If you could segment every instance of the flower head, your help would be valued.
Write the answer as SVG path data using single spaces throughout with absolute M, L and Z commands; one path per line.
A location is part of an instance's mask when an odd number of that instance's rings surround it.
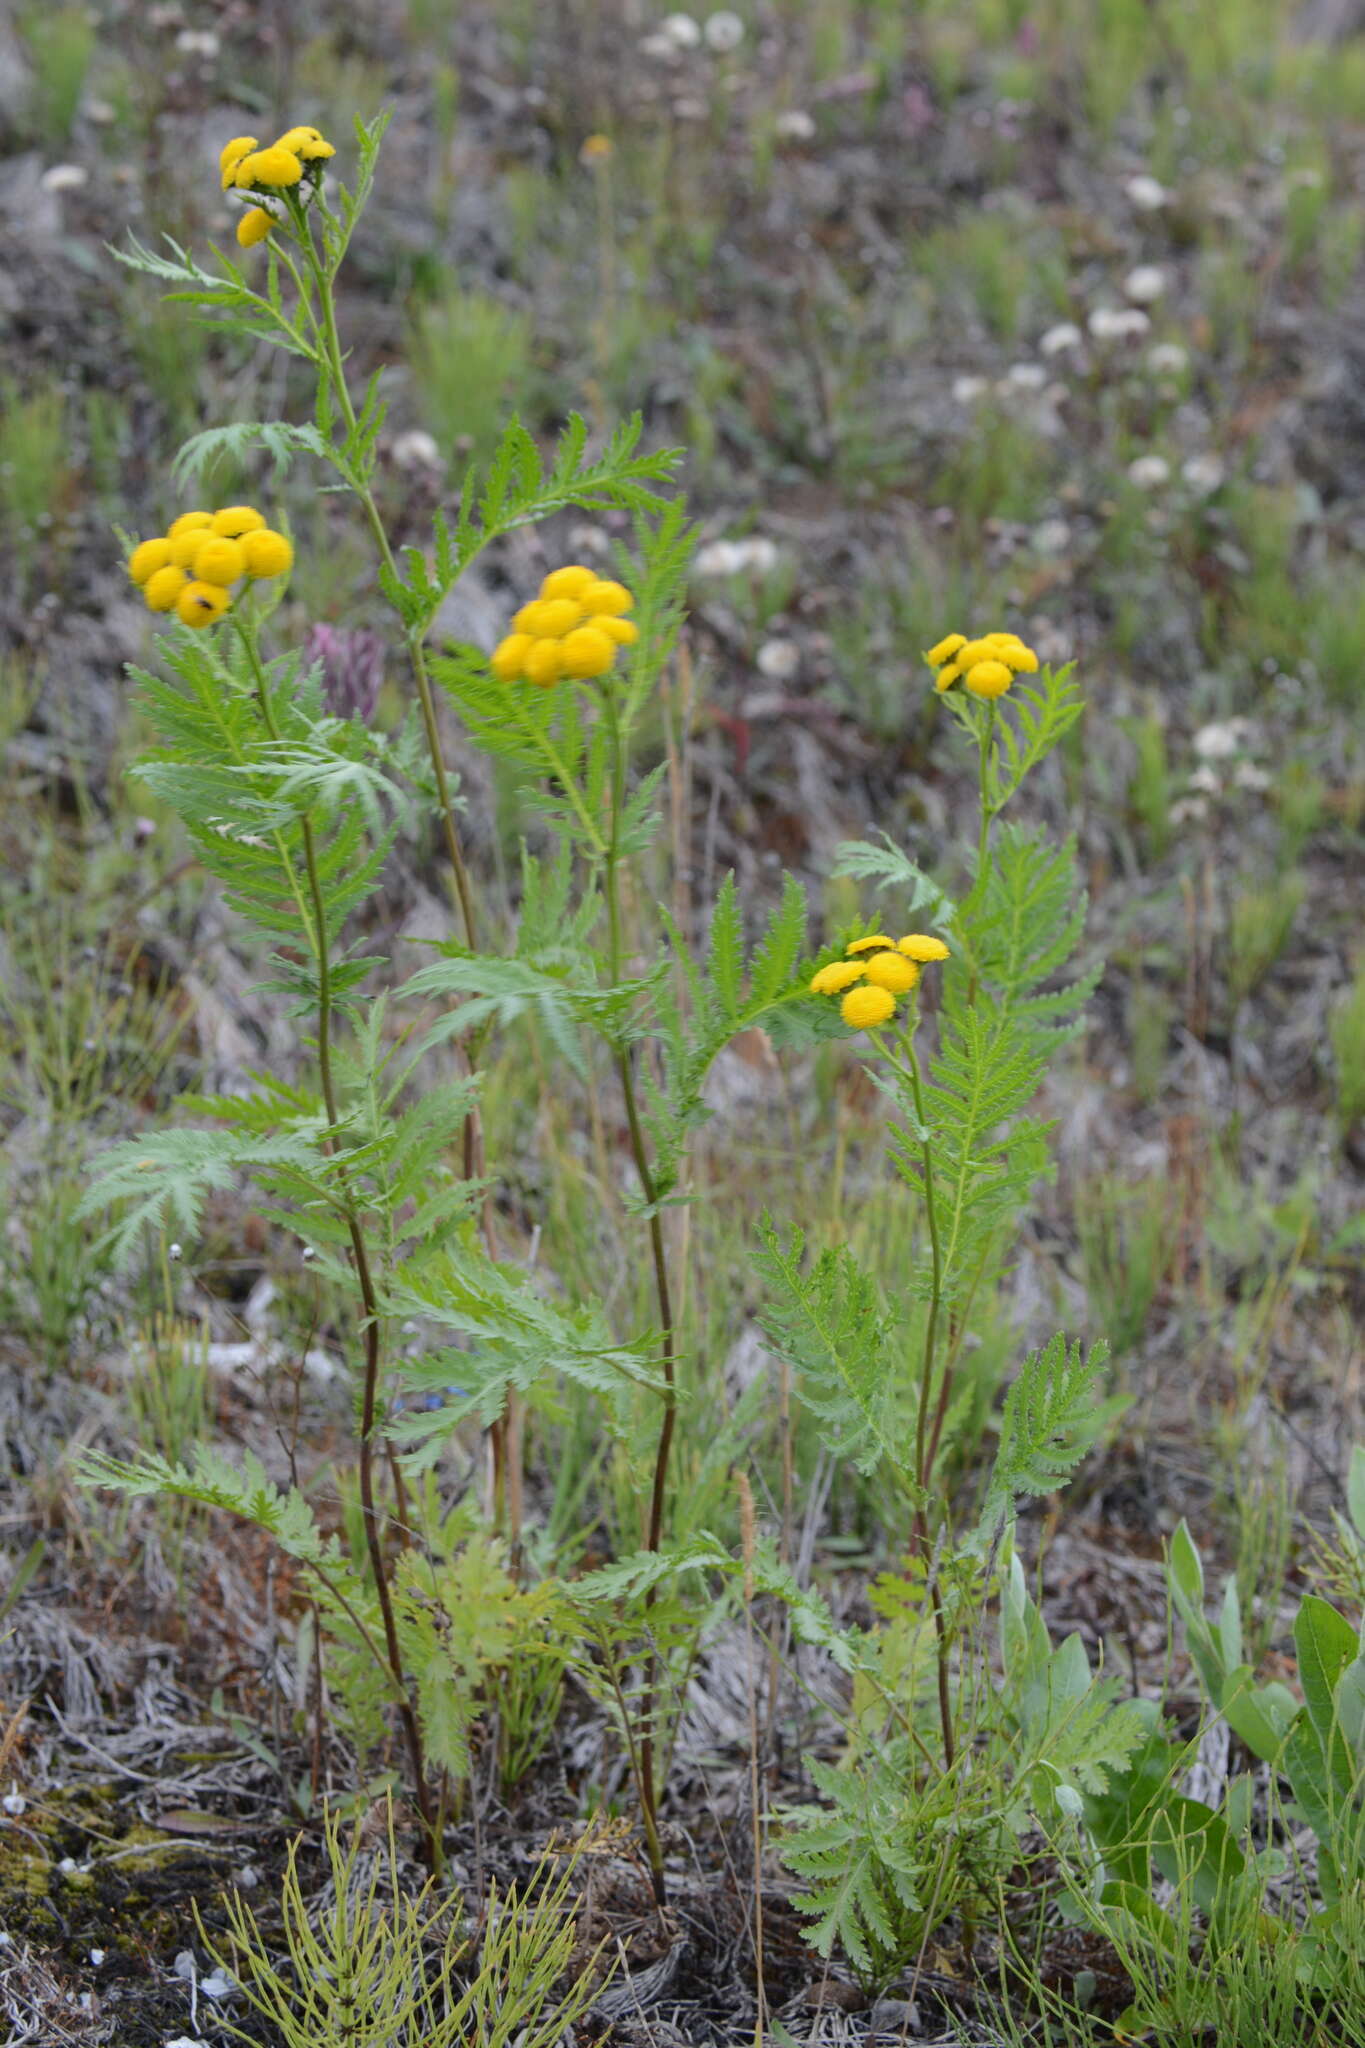
M 890 950 L 872 955 L 866 962 L 865 973 L 867 983 L 895 995 L 909 992 L 918 982 L 920 971 L 918 964 L 902 955 L 899 951 Z
M 241 247 L 248 248 L 256 246 L 267 237 L 277 223 L 275 215 L 262 207 L 253 207 L 241 216 L 236 226 L 236 239 Z
M 961 683 L 974 695 L 996 699 L 1010 688 L 1015 672 L 1035 673 L 1039 666 L 1037 654 L 1017 635 L 1003 630 L 970 639 L 956 632 L 947 636 L 924 654 L 925 663 L 935 671 L 935 689 L 941 694 Z
M 253 151 L 243 156 L 237 165 L 233 182 L 238 190 L 280 190 L 299 184 L 304 170 L 300 158 L 294 151 L 276 145 L 266 149 Z
M 142 587 L 145 601 L 150 611 L 162 613 L 169 612 L 174 606 L 181 591 L 189 580 L 185 571 L 173 565 L 167 565 L 152 573 Z
M 843 998 L 840 1007 L 844 1022 L 852 1028 L 864 1030 L 873 1029 L 887 1022 L 895 1013 L 896 1003 L 894 994 L 882 987 L 866 985 L 851 989 Z
M 840 994 L 864 978 L 865 968 L 861 962 L 844 960 L 832 962 L 817 971 L 809 985 L 812 993 L 828 995 Z
M 254 580 L 263 580 L 286 574 L 292 566 L 294 557 L 292 545 L 285 535 L 263 526 L 245 534 L 240 544 L 245 558 L 245 573 Z
M 134 584 L 144 588 L 151 577 L 170 563 L 171 557 L 170 543 L 165 537 L 158 537 L 143 542 L 135 548 L 128 562 L 128 573 Z
M 908 959 L 922 963 L 942 961 L 950 957 L 950 950 L 943 940 L 931 935 L 919 934 L 908 934 L 898 941 L 897 950 Z
M 494 674 L 508 684 L 523 680 L 545 689 L 564 679 L 590 681 L 606 676 L 615 662 L 618 646 L 634 643 L 639 631 L 623 614 L 633 606 L 633 597 L 623 584 L 600 577 L 580 564 L 568 564 L 549 573 L 543 580 L 538 597 L 520 608 L 511 622 L 513 630 L 495 648 L 489 660 Z
M 873 934 L 854 940 L 847 945 L 846 952 L 850 957 L 864 953 L 884 950 L 892 946 L 892 941 L 884 934 Z
M 258 138 L 249 136 L 235 137 L 227 143 L 220 152 L 220 172 L 222 189 L 226 190 L 236 183 L 236 172 L 243 159 L 258 147 Z
M 335 155 L 335 148 L 314 126 L 302 125 L 290 129 L 276 140 L 275 148 L 288 151 L 300 158 L 306 164 L 320 162 Z
M 227 590 L 217 585 L 197 580 L 191 580 L 184 583 L 175 600 L 175 610 L 182 623 L 192 628 L 199 629 L 214 623 L 226 613 L 231 601 Z

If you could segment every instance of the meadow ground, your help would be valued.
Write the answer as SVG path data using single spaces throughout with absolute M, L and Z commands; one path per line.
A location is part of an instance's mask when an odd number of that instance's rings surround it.
M 546 449 L 572 409 L 598 439 L 638 410 L 647 449 L 676 445 L 698 535 L 684 633 L 643 740 L 666 820 L 627 917 L 654 891 L 693 936 L 730 871 L 752 930 L 795 874 L 812 901 L 811 939 L 880 910 L 870 884 L 832 875 L 842 842 L 885 836 L 952 887 L 971 864 L 975 783 L 920 657 L 944 632 L 1005 624 L 1078 677 L 1088 709 L 1029 788 L 1029 816 L 1079 847 L 1098 988 L 1043 1090 L 1056 1172 L 1031 1195 L 972 1336 L 953 1490 L 970 1500 L 1014 1365 L 1055 1330 L 1110 1343 L 1104 1433 L 1065 1490 L 1024 1507 L 1018 1541 L 1054 1642 L 1070 1634 L 1190 1739 L 1207 1715 L 1185 1634 L 1172 1627 L 1165 1549 L 1183 1517 L 1215 1585 L 1236 1582 L 1251 1667 L 1296 1686 L 1295 1607 L 1327 1582 L 1358 1621 L 1354 1587 L 1313 1562 L 1346 1513 L 1350 1450 L 1364 1439 L 1360 1340 L 1365 1033 L 1360 867 L 1365 798 L 1365 27 L 1353 9 L 1271 0 L 863 0 L 659 17 L 635 0 L 21 5 L 0 34 L 0 1406 L 4 1442 L 0 1672 L 0 1998 L 17 2042 L 283 2040 L 248 2016 L 204 1949 L 234 1880 L 273 1931 L 286 1844 L 302 1828 L 307 1882 L 322 1892 L 321 1804 L 381 1785 L 384 1761 L 325 1714 L 315 1605 L 259 1531 L 193 1502 L 121 1499 L 76 1480 L 82 1452 L 250 1450 L 352 1538 L 350 1323 L 246 1185 L 212 1194 L 197 1242 L 153 1241 L 130 1273 L 78 1206 L 105 1146 L 158 1124 L 175 1094 L 292 1070 L 297 1027 L 172 814 L 127 768 L 146 738 L 122 671 L 157 644 L 118 535 L 156 533 L 187 502 L 170 462 L 187 436 L 243 419 L 308 418 L 312 386 L 288 356 L 194 323 L 109 250 L 230 238 L 217 152 L 255 122 L 318 121 L 353 163 L 352 122 L 392 109 L 379 178 L 338 287 L 354 388 L 379 371 L 378 505 L 396 540 L 420 545 L 514 410 Z M 468 1772 L 450 1807 L 451 1868 L 471 1899 L 525 1876 L 548 1836 L 600 1808 L 616 1820 L 581 1886 L 576 1965 L 602 1940 L 618 1972 L 571 2037 L 607 2045 L 754 2040 L 754 1894 L 762 1894 L 768 2039 L 1107 2041 L 1134 1988 L 1115 1945 L 1058 1912 L 1011 1959 L 1003 1935 L 953 1919 L 880 1974 L 810 1947 L 780 1852 L 780 1808 L 815 1799 L 808 1761 L 840 1758 L 844 1681 L 759 1604 L 760 1879 L 754 1873 L 754 1670 L 733 1608 L 697 1620 L 662 1810 L 673 1898 L 658 1914 L 632 1818 L 627 1754 L 599 1697 L 571 1675 L 552 1709 L 486 1673 Z M 885 1104 L 845 1040 L 790 1055 L 753 1030 L 717 1060 L 667 1248 L 684 1283 L 676 1482 L 688 1529 L 740 1545 L 739 1466 L 795 1569 L 845 1629 L 869 1628 L 908 1524 L 894 1487 L 830 1456 L 809 1414 L 791 1420 L 761 1328 L 753 1226 L 765 1207 L 894 1284 L 923 1241 L 913 1191 L 886 1177 Z M 599 1299 L 622 1330 L 653 1315 L 637 1222 L 614 1198 L 634 1173 L 608 1064 L 553 1081 L 554 1041 L 532 1023 L 493 1042 L 483 1090 L 487 1154 L 502 1253 Z M 392 727 L 407 703 L 402 652 L 355 509 L 307 471 L 230 444 L 211 473 L 213 503 L 255 495 L 291 527 L 297 556 L 276 629 L 354 628 L 368 715 Z M 585 1570 L 637 1550 L 638 1467 L 572 1387 L 532 1407 L 525 1443 L 526 1573 Z M 497 540 L 450 593 L 432 635 L 487 650 L 556 560 L 604 561 L 629 519 L 579 510 Z M 520 900 L 519 844 L 544 830 L 516 776 L 472 746 L 452 713 L 444 730 L 484 917 L 500 931 Z M 415 970 L 448 917 L 438 834 L 423 820 L 400 834 L 369 915 L 368 949 Z M 1322 1999 L 1264 2041 L 1365 2040 L 1365 2016 Z M 482 1499 L 482 1435 L 470 1421 L 438 1466 L 448 1499 Z M 1198 1758 L 1217 1798 L 1241 1765 L 1216 1717 Z M 1037 1860 L 1004 1888 L 1046 1888 Z

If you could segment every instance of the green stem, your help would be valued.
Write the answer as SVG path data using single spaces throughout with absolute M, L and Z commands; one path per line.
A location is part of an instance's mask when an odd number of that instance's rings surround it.
M 404 1679 L 403 1662 L 374 1492 L 373 1455 L 381 1373 L 381 1323 L 379 1306 L 365 1238 L 348 1177 L 342 1167 L 339 1173 L 349 1240 L 365 1316 L 365 1363 L 360 1431 L 359 1480 L 367 1549 L 382 1620 L 389 1671 L 394 1683 L 413 1777 L 414 1791 L 423 1825 L 428 1865 L 436 1875 L 443 1862 L 439 1833 L 431 1808 L 421 1732 Z M 306 810 L 300 814 L 301 835 L 312 914 L 310 936 L 318 974 L 318 1048 L 320 1077 L 329 1128 L 324 1150 L 331 1154 L 340 1120 L 331 1057 L 333 1010 L 328 922 L 311 819 Z M 283 743 L 253 633 L 240 612 L 233 615 L 251 667 L 264 725 L 277 746 Z
M 909 1084 L 919 1129 L 926 1212 L 931 1246 L 932 1279 L 916 1413 L 914 1546 L 928 1575 L 932 1561 L 927 1501 L 942 1417 L 948 1400 L 949 1372 L 946 1366 L 931 1441 L 929 1423 L 943 1285 L 943 1264 L 935 1186 L 932 1144 L 925 1118 L 921 1072 L 913 1041 L 917 1012 L 913 1009 L 902 1034 L 907 1061 L 900 1061 L 876 1032 L 871 1034 L 880 1051 Z M 956 1751 L 949 1680 L 949 1647 L 941 1593 L 936 1579 L 929 1586 L 937 1649 L 937 1690 L 945 1765 L 952 1768 Z
M 455 881 L 467 947 L 476 951 L 476 923 L 471 885 L 456 829 L 454 808 L 439 738 L 433 691 L 420 634 L 406 629 L 405 640 L 417 687 L 424 730 L 436 785 L 444 840 Z M 349 434 L 354 437 L 358 421 L 349 391 L 337 323 L 331 277 L 315 244 L 308 212 L 294 199 L 293 208 L 307 264 L 317 288 L 321 320 L 320 335 L 328 377 Z M 348 463 L 344 473 L 362 507 L 384 566 L 397 581 L 398 567 L 383 519 L 368 483 L 354 474 Z
M 656 1187 L 646 1148 L 629 1049 L 621 1045 L 616 1056 L 634 1163 L 649 1213 L 648 1224 L 655 1289 L 660 1320 L 665 1392 L 652 1481 L 646 1549 L 657 1553 L 662 1547 L 667 1481 L 676 1416 L 676 1374 L 675 1333 L 669 1273 Z M 603 688 L 603 702 L 612 752 L 612 799 L 610 829 L 604 865 L 604 890 L 608 909 L 610 978 L 614 986 L 620 978 L 623 948 L 619 888 L 619 825 L 625 802 L 626 750 L 611 684 Z M 665 1883 L 657 1820 L 654 1725 L 657 1702 L 658 1661 L 652 1646 L 648 1654 L 641 1712 L 640 1781 L 644 1821 L 656 1903 L 665 1903 Z M 652 1586 L 645 1595 L 646 1613 L 654 1605 L 658 1590 Z
M 436 787 L 441 830 L 458 900 L 466 947 L 477 951 L 477 925 L 471 884 L 456 825 L 454 805 L 440 740 L 434 696 L 421 633 L 405 627 L 404 638 L 417 690 L 428 754 Z M 308 268 L 317 289 L 320 318 L 313 316 L 326 374 L 351 438 L 357 431 L 357 417 L 349 391 L 336 317 L 332 275 L 314 240 L 310 214 L 295 197 L 289 201 Z M 514 1503 L 509 1532 L 515 1554 L 520 1542 L 519 1484 L 507 1468 L 508 1417 L 506 1411 L 489 1429 L 493 1460 L 493 1502 L 495 1519 L 501 1526 L 510 1495 Z M 361 505 L 382 561 L 392 578 L 398 581 L 398 567 L 380 509 L 368 484 L 346 461 L 337 463 Z M 463 1173 L 466 1180 L 482 1181 L 487 1173 L 482 1118 L 477 1104 L 472 1104 L 464 1122 Z M 496 1255 L 491 1196 L 486 1194 L 482 1211 L 483 1234 L 490 1257 Z

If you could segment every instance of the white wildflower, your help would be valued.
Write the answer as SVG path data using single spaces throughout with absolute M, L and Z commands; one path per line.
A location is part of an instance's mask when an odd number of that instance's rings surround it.
M 1155 212 L 1168 204 L 1172 195 L 1156 177 L 1144 173 L 1135 175 L 1126 180 L 1125 191 L 1130 202 L 1139 212 Z
M 1129 480 L 1140 489 L 1147 490 L 1159 488 L 1168 481 L 1170 474 L 1169 464 L 1159 455 L 1149 454 L 1137 458 L 1129 465 L 1127 473 Z
M 696 48 L 702 40 L 702 32 L 696 20 L 686 13 L 678 12 L 666 16 L 661 26 L 661 32 L 676 49 Z
M 1062 554 L 1071 542 L 1071 528 L 1067 520 L 1060 518 L 1053 518 L 1041 522 L 1033 531 L 1032 538 L 1034 546 L 1039 553 L 1050 555 Z
M 1238 752 L 1243 742 L 1237 721 L 1209 722 L 1194 735 L 1193 748 L 1203 761 L 1209 761 L 1228 758 Z
M 43 190 L 50 192 L 59 192 L 80 189 L 88 183 L 88 173 L 82 166 L 64 163 L 52 166 L 41 175 L 40 184 Z
M 1021 362 L 1010 366 L 1005 380 L 1006 384 L 1020 390 L 1033 391 L 1042 390 L 1047 380 L 1047 373 L 1042 365 L 1028 362 Z
M 1167 289 L 1167 277 L 1165 271 L 1158 265 L 1138 265 L 1124 279 L 1124 293 L 1134 304 L 1150 304 L 1161 298 Z
M 396 435 L 391 445 L 392 459 L 399 468 L 405 471 L 424 469 L 440 470 L 443 466 L 439 445 L 430 433 L 420 428 L 412 428 Z
M 184 54 L 202 57 L 205 61 L 212 61 L 218 56 L 220 48 L 219 37 L 210 31 L 198 31 L 183 28 L 176 37 L 176 48 Z
M 1051 356 L 1078 348 L 1083 344 L 1083 336 L 1079 327 L 1071 322 L 1062 322 L 1048 329 L 1041 338 L 1038 345 L 1041 355 Z
M 812 116 L 803 109 L 790 109 L 778 114 L 774 124 L 774 132 L 780 139 L 795 141 L 811 141 L 816 135 L 816 124 Z
M 799 670 L 801 658 L 799 646 L 791 640 L 772 639 L 764 643 L 758 650 L 756 661 L 760 673 L 770 680 L 791 681 Z
M 1194 770 L 1188 779 L 1188 787 L 1193 791 L 1213 796 L 1220 793 L 1222 787 L 1221 780 L 1215 769 L 1206 764 Z
M 1234 772 L 1233 779 L 1236 786 L 1251 793 L 1262 793 L 1270 788 L 1272 779 L 1268 772 L 1255 763 L 1244 760 L 1238 764 Z
M 1091 313 L 1088 320 L 1089 331 L 1097 340 L 1138 339 L 1149 331 L 1150 323 L 1148 316 L 1136 308 L 1119 309 L 1100 307 Z
M 985 395 L 989 387 L 987 378 L 975 375 L 966 374 L 955 377 L 951 387 L 951 394 L 954 400 L 961 404 L 972 404 Z
M 1146 358 L 1148 367 L 1155 375 L 1178 375 L 1184 372 L 1188 366 L 1189 358 L 1187 350 L 1181 344 L 1170 342 L 1162 342 L 1153 345 Z
M 1203 496 L 1211 495 L 1221 488 L 1226 474 L 1224 464 L 1216 454 L 1206 454 L 1189 458 L 1182 466 L 1181 475 L 1183 480 L 1193 491 Z
M 1199 822 L 1207 818 L 1208 808 L 1206 800 L 1199 796 L 1180 798 L 1170 806 L 1169 817 L 1172 823 Z
M 719 53 L 728 53 L 737 48 L 744 38 L 745 28 L 742 19 L 731 10 L 719 10 L 707 18 L 704 28 L 704 37 L 709 47 Z

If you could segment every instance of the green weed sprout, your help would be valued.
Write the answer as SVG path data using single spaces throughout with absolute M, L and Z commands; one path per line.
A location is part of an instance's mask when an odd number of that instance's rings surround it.
M 1081 713 L 1070 670 L 1048 670 L 1015 634 L 950 635 L 927 654 L 937 688 L 977 752 L 978 828 L 971 886 L 958 904 L 891 844 L 843 847 L 842 872 L 874 881 L 933 931 L 855 933 L 809 980 L 809 997 L 837 1004 L 889 1106 L 890 1164 L 923 1205 L 923 1255 L 890 1297 L 846 1245 L 829 1245 L 808 1260 L 803 1232 L 784 1237 L 766 1220 L 758 1265 L 768 1288 L 763 1324 L 828 1452 L 891 1481 L 907 1508 L 909 1547 L 904 1575 L 877 1582 L 872 1599 L 887 1624 L 859 1641 L 848 1750 L 841 1766 L 811 1769 L 827 1805 L 792 1811 L 782 1854 L 808 1887 L 800 1903 L 822 1954 L 839 1939 L 860 1972 L 877 1979 L 920 1951 L 933 1928 L 956 1910 L 965 1920 L 1014 1861 L 1034 1809 L 1074 1814 L 1086 1786 L 1101 1786 L 1141 1738 L 1074 1641 L 1055 1651 L 1017 1576 L 1006 1601 L 1003 1687 L 974 1663 L 974 1628 L 1003 1558 L 1016 1501 L 1060 1487 L 1107 1420 L 1095 1389 L 1105 1347 L 1084 1354 L 1061 1335 L 1026 1359 L 1003 1401 L 994 1456 L 973 1522 L 957 1526 L 949 1474 L 969 1406 L 960 1388 L 964 1350 L 1005 1260 L 1029 1191 L 1048 1168 L 1047 1127 L 1031 1109 L 1049 1060 L 1075 1031 L 1097 974 L 1073 969 L 1086 915 L 1073 844 L 1000 816 Z M 931 976 L 940 991 L 932 1045 L 923 997 Z M 828 1036 L 826 1010 L 811 1027 Z
M 569 1977 L 577 1937 L 569 1891 L 587 1839 L 560 1853 L 551 1844 L 525 1887 L 483 1901 L 475 1962 L 476 1938 L 465 1932 L 458 1896 L 433 1898 L 431 1884 L 415 1897 L 401 1889 L 391 1801 L 384 1802 L 385 1834 L 372 1844 L 362 1823 L 354 1824 L 346 1841 L 340 1817 L 329 1812 L 322 1831 L 333 1899 L 320 1916 L 310 1911 L 298 1868 L 299 1838 L 291 1843 L 280 1897 L 287 1968 L 282 1970 L 248 1903 L 235 1890 L 226 1900 L 227 1940 L 222 1949 L 199 1927 L 213 1961 L 232 1976 L 250 2008 L 277 2029 L 287 2048 L 478 2048 L 550 2048 L 582 2018 L 611 1975 L 598 1952 Z M 227 2022 L 235 2038 L 249 2042 L 256 2037 Z

